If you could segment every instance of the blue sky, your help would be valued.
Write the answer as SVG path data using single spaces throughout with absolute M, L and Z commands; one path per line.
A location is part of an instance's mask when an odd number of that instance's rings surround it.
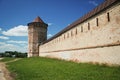
M 103 2 L 105 0 L 0 0 L 0 52 L 9 51 L 14 51 L 27 52 L 28 41 L 27 40 L 28 35 L 27 34 L 27 23 L 29 23 L 33 21 L 37 16 L 40 16 L 43 21 L 49 25 L 48 28 L 48 38 L 54 35 L 66 27 L 70 24 L 78 19 L 97 6 Z

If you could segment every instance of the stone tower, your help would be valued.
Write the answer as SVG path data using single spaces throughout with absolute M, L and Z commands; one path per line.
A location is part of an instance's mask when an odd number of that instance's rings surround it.
M 28 24 L 28 57 L 37 56 L 39 56 L 39 45 L 46 40 L 47 40 L 47 29 L 48 25 L 45 23 L 44 23 L 42 19 L 38 16 L 33 22 L 29 23 Z

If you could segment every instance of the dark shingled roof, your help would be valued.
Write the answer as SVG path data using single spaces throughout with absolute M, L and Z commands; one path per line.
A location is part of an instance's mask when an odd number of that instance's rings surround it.
M 77 25 L 83 22 L 97 14 L 102 11 L 109 7 L 115 3 L 119 1 L 120 1 L 120 0 L 105 0 L 105 2 L 104 2 L 100 5 L 96 7 L 96 8 L 89 12 L 85 15 L 79 19 L 68 26 L 58 33 L 49 39 L 42 43 L 44 44 L 54 39 L 55 38 L 56 38 L 62 34 L 73 28 Z

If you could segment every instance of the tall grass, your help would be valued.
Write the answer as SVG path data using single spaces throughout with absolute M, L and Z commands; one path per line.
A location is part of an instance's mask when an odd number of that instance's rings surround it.
M 79 64 L 77 63 L 64 61 L 60 60 L 44 58 L 37 57 L 35 58 L 26 58 L 13 62 L 6 64 L 9 65 L 8 67 L 12 73 L 16 73 L 17 75 L 15 80 L 119 80 L 120 78 L 120 67 L 111 67 L 96 65 L 84 63 L 79 63 Z

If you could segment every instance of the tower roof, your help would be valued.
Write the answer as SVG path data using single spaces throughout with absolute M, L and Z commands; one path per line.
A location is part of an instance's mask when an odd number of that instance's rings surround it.
M 44 23 L 42 19 L 41 19 L 38 15 L 36 19 L 35 17 L 35 20 L 32 22 L 37 22 Z

